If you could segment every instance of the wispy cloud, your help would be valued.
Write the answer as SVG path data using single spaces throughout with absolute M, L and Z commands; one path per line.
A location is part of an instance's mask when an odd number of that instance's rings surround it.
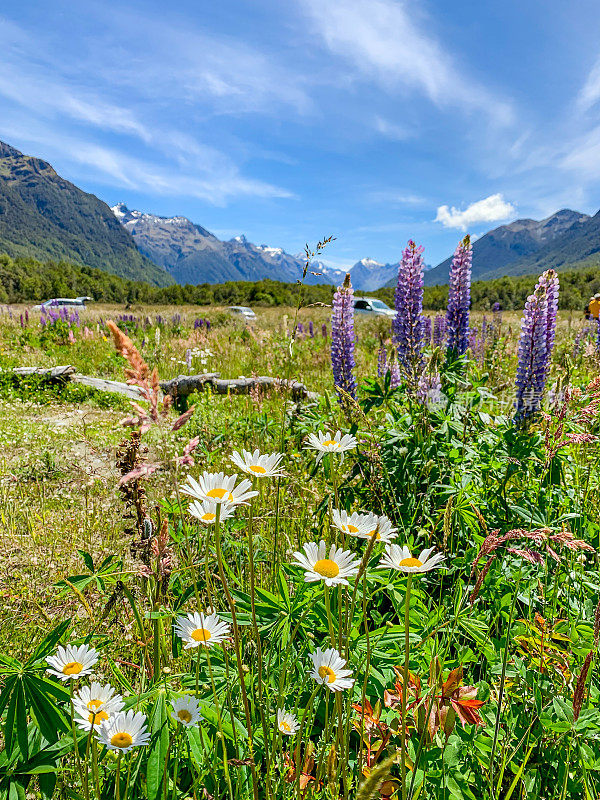
M 496 97 L 478 82 L 464 73 L 448 50 L 419 23 L 419 14 L 415 4 L 397 0 L 300 0 L 311 17 L 315 28 L 331 52 L 352 62 L 355 69 L 367 77 L 377 81 L 388 91 L 400 86 L 423 93 L 438 106 L 458 106 L 468 109 L 482 110 L 500 122 L 506 123 L 512 119 L 512 110 L 507 102 Z
M 52 127 L 44 125 L 31 126 L 25 118 L 14 120 L 2 118 L 0 122 L 0 137 L 35 148 L 34 152 L 56 164 L 60 163 L 70 177 L 85 176 L 85 181 L 95 180 L 106 185 L 154 195 L 190 197 L 197 198 L 215 206 L 224 205 L 230 200 L 237 197 L 290 198 L 294 197 L 293 193 L 267 182 L 245 177 L 231 160 L 222 154 L 214 161 L 203 166 L 192 159 L 188 164 L 166 159 L 160 162 L 133 156 L 116 148 L 97 143 L 88 138 L 78 138 L 61 133 L 56 134 Z
M 586 80 L 577 97 L 577 104 L 580 109 L 587 110 L 597 103 L 600 98 L 600 58 L 598 58 L 588 75 Z
M 435 222 L 441 222 L 444 227 L 459 229 L 465 231 L 472 225 L 483 222 L 493 222 L 510 218 L 516 214 L 516 209 L 512 204 L 504 200 L 503 194 L 498 193 L 470 204 L 466 209 L 462 210 L 444 205 L 438 207 Z
M 375 190 L 367 192 L 365 196 L 368 201 L 392 206 L 420 206 L 427 202 L 425 198 L 419 195 L 409 192 L 405 192 L 394 189 L 383 189 L 381 190 Z

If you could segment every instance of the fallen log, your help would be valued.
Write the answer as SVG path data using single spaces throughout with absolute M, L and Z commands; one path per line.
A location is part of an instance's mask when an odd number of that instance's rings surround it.
M 139 387 L 121 382 L 87 376 L 79 373 L 75 373 L 70 376 L 72 381 L 94 388 L 101 391 L 116 393 L 120 394 L 135 400 L 139 400 L 141 396 L 141 391 Z
M 30 367 L 19 367 L 11 370 L 14 375 L 26 377 L 32 375 L 37 375 L 42 376 L 50 380 L 58 380 L 60 379 L 69 380 L 75 372 L 75 367 L 68 365 L 46 368 Z
M 296 401 L 301 399 L 318 400 L 319 394 L 309 391 L 303 383 L 293 380 L 287 380 L 268 376 L 244 377 L 233 379 L 220 379 L 220 373 L 205 373 L 197 375 L 180 375 L 174 379 L 161 382 L 160 386 L 163 392 L 172 396 L 179 401 L 184 399 L 194 392 L 204 391 L 207 387 L 216 394 L 248 394 L 252 389 L 267 390 L 272 388 L 282 391 L 289 390 L 291 397 Z
M 268 376 L 244 377 L 233 379 L 221 379 L 219 372 L 194 375 L 180 375 L 176 378 L 161 382 L 160 386 L 163 393 L 172 395 L 176 405 L 184 410 L 187 406 L 187 398 L 191 393 L 204 391 L 208 387 L 213 392 L 220 395 L 233 394 L 248 394 L 252 389 L 267 390 L 274 389 L 280 391 L 288 390 L 292 399 L 296 401 L 303 400 L 316 401 L 320 398 L 317 393 L 309 391 L 304 384 L 295 380 L 287 380 Z M 127 383 L 92 377 L 77 373 L 72 365 L 64 365 L 48 368 L 26 367 L 15 368 L 10 372 L 17 376 L 39 375 L 50 381 L 71 381 L 103 391 L 117 393 L 136 400 L 140 399 L 140 388 Z

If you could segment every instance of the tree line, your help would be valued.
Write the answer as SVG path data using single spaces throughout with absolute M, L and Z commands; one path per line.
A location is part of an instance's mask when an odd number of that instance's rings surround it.
M 331 304 L 334 287 L 327 285 L 307 286 L 270 280 L 230 282 L 216 284 L 153 286 L 144 282 L 128 280 L 95 268 L 80 266 L 62 261 L 40 262 L 32 258 L 0 255 L 0 303 L 36 303 L 55 297 L 89 296 L 100 302 L 124 304 L 187 305 L 225 305 L 296 306 L 301 291 L 304 305 L 315 303 Z M 518 277 L 504 277 L 487 281 L 476 281 L 471 286 L 472 308 L 478 310 L 490 310 L 497 301 L 503 310 L 520 310 L 534 287 L 537 275 Z M 560 308 L 565 309 L 583 310 L 592 294 L 600 291 L 600 268 L 586 268 L 560 274 Z M 448 286 L 425 287 L 423 304 L 427 310 L 442 311 L 447 307 Z M 379 297 L 393 307 L 394 287 L 387 287 L 372 292 L 356 293 Z

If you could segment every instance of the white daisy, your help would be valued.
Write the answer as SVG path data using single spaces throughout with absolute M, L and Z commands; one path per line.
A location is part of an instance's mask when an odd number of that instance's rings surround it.
M 300 725 L 295 715 L 282 709 L 278 709 L 277 714 L 277 726 L 280 732 L 288 736 L 294 735 L 299 729 Z
M 97 727 L 112 715 L 122 711 L 124 703 L 121 695 L 115 693 L 115 689 L 108 684 L 104 686 L 94 681 L 88 686 L 84 686 L 74 695 L 73 702 L 75 714 L 75 722 L 82 729 L 88 731 L 93 727 Z
M 257 495 L 257 491 L 251 491 L 252 483 L 246 479 L 236 486 L 237 474 L 229 476 L 222 472 L 218 473 L 209 473 L 204 471 L 197 482 L 193 477 L 189 476 L 186 483 L 181 487 L 181 491 L 200 501 L 208 500 L 218 504 L 228 503 L 232 505 L 246 504 L 249 499 Z
M 392 524 L 388 517 L 384 515 L 379 516 L 372 513 L 364 515 L 365 521 L 366 533 L 361 528 L 361 532 L 355 534 L 358 538 L 369 539 L 375 536 L 376 540 L 387 544 L 394 540 L 397 536 L 397 529 Z
M 210 647 L 223 642 L 229 635 L 230 627 L 228 623 L 221 621 L 217 614 L 208 608 L 208 614 L 194 612 L 177 618 L 175 624 L 175 633 L 185 642 L 184 649 L 194 648 L 203 645 Z
M 125 753 L 135 747 L 146 745 L 150 739 L 150 734 L 147 730 L 147 719 L 145 714 L 130 710 L 126 712 L 122 711 L 118 713 L 101 723 L 97 733 L 98 741 L 109 749 Z
M 342 435 L 341 431 L 337 431 L 333 436 L 328 432 L 323 432 L 319 431 L 316 435 L 312 433 L 308 436 L 306 449 L 314 449 L 318 451 L 317 462 L 327 453 L 335 453 L 341 455 L 342 461 L 345 452 L 356 448 L 357 444 L 357 440 L 354 436 L 347 434 Z
M 323 684 L 332 691 L 340 691 L 351 688 L 354 683 L 354 679 L 350 677 L 352 671 L 345 669 L 346 663 L 335 648 L 330 648 L 324 651 L 317 647 L 316 653 L 310 653 L 310 657 L 313 662 L 313 669 L 310 675 L 317 683 Z
M 259 450 L 257 449 L 252 453 L 243 449 L 241 453 L 234 451 L 231 456 L 231 461 L 240 469 L 247 474 L 255 478 L 266 478 L 275 477 L 283 474 L 279 467 L 283 454 L 277 453 L 261 455 Z
M 207 500 L 201 501 L 195 500 L 188 506 L 188 511 L 191 515 L 207 525 L 215 524 L 217 516 L 218 507 L 220 507 L 220 521 L 223 521 L 233 516 L 236 508 L 228 503 L 222 503 L 218 504 L 211 500 Z
M 186 695 L 180 698 L 172 700 L 172 706 L 173 710 L 171 717 L 185 727 L 198 727 L 201 717 L 199 704 L 196 698 L 190 695 Z
M 305 582 L 313 582 L 323 580 L 327 586 L 333 586 L 339 584 L 348 584 L 347 578 L 357 574 L 360 562 L 351 551 L 345 551 L 332 544 L 328 556 L 325 543 L 322 539 L 319 545 L 312 542 L 303 544 L 305 554 L 294 552 L 295 563 L 305 570 Z
M 414 558 L 407 546 L 400 546 L 393 544 L 388 544 L 384 554 L 379 564 L 379 568 L 386 568 L 398 570 L 407 573 L 423 573 L 442 566 L 441 562 L 445 559 L 443 553 L 432 554 L 435 548 L 431 547 L 423 550 L 420 554 L 418 558 Z
M 82 677 L 91 673 L 93 668 L 98 660 L 98 653 L 95 648 L 84 645 L 77 646 L 68 645 L 65 647 L 59 646 L 55 655 L 46 657 L 46 661 L 52 668 L 45 670 L 49 673 L 59 678 L 63 681 L 73 680 Z
M 354 512 L 349 515 L 346 511 L 332 510 L 332 524 L 342 532 L 352 536 L 360 536 L 362 532 L 366 533 L 372 527 L 371 522 L 370 515 Z

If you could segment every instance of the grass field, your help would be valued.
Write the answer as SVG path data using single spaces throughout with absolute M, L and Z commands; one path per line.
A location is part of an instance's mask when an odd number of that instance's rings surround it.
M 427 368 L 441 373 L 441 395 L 422 403 L 377 375 L 378 347 L 390 338 L 389 320 L 357 319 L 356 372 L 359 379 L 358 403 L 341 406 L 332 387 L 330 308 L 257 309 L 257 322 L 247 326 L 214 307 L 90 307 L 76 320 L 40 325 L 40 314 L 14 305 L 0 312 L 0 592 L 1 596 L 0 660 L 3 751 L 0 755 L 0 798 L 310 798 L 583 798 L 597 798 L 600 791 L 599 637 L 598 405 L 596 329 L 576 314 L 560 314 L 543 412 L 526 427 L 516 427 L 513 418 L 520 313 L 491 317 L 474 312 L 470 325 L 479 329 L 465 362 L 444 367 L 442 349 L 427 343 Z M 190 398 L 195 412 L 175 431 L 176 410 L 142 404 L 146 418 L 123 427 L 132 410 L 127 399 L 73 384 L 53 385 L 38 377 L 13 379 L 11 367 L 70 365 L 87 375 L 122 381 L 127 367 L 150 386 L 140 361 L 119 354 L 106 323 L 112 318 L 162 380 L 189 373 L 218 372 L 225 378 L 258 375 L 295 378 L 320 395 L 319 402 L 292 403 L 285 393 L 218 396 L 206 391 Z M 91 731 L 81 724 L 81 690 L 92 680 L 115 687 L 126 710 L 145 715 L 148 735 L 121 752 L 95 736 L 99 726 L 88 704 Z M 187 487 L 205 471 L 249 479 L 246 504 L 202 507 L 207 523 L 190 514 Z M 431 570 L 408 573 L 382 565 L 387 524 L 411 561 L 426 564 L 425 548 L 445 558 Z M 67 680 L 44 672 L 58 646 L 86 645 L 98 656 L 87 675 L 85 654 L 69 652 L 67 660 L 82 667 L 80 680 Z M 259 470 L 246 475 L 231 460 L 232 451 L 283 454 L 273 477 Z M 345 458 L 311 448 L 309 436 L 321 432 L 354 436 Z M 310 572 L 293 554 L 322 539 L 327 545 Z M 340 511 L 377 515 L 343 522 Z M 330 546 L 347 550 L 348 581 L 338 554 Z M 222 641 L 210 607 L 227 626 Z M 332 647 L 340 662 L 318 656 Z M 380 532 L 383 543 L 367 535 L 369 526 Z M 120 488 L 118 480 L 142 465 Z

